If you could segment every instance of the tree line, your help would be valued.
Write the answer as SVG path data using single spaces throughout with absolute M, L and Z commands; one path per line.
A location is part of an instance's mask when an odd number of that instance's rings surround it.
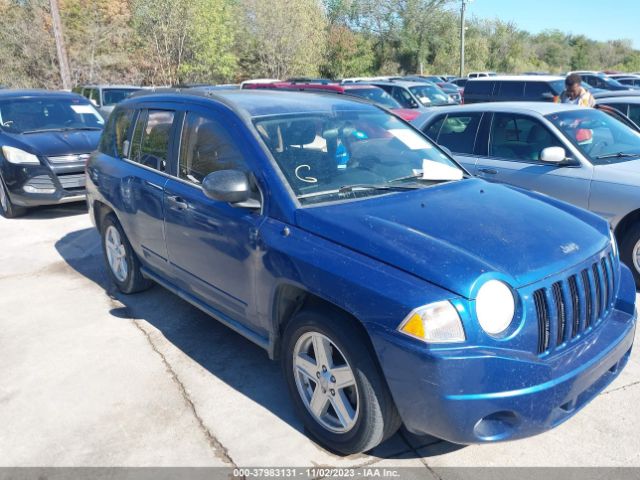
M 283 78 L 302 76 L 344 77 L 412 73 L 456 74 L 459 69 L 460 0 L 58 0 L 73 83 L 118 83 L 152 85 L 171 85 L 189 83 L 227 83 L 255 77 Z M 547 71 L 557 73 L 578 69 L 618 69 L 626 71 L 640 71 L 640 51 L 634 50 L 630 40 L 599 42 L 583 36 L 554 31 L 532 34 L 499 19 L 479 19 L 472 16 L 466 23 L 466 70 L 490 70 L 501 72 Z M 60 88 L 60 79 L 48 0 L 0 0 L 0 84 L 15 87 Z

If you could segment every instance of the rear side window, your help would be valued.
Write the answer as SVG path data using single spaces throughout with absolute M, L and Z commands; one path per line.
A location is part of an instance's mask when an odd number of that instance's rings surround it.
M 465 95 L 473 94 L 476 95 L 492 95 L 493 89 L 495 82 L 489 81 L 468 81 L 465 87 Z
M 193 113 L 188 113 L 183 127 L 180 154 L 180 160 L 178 174 L 180 178 L 199 185 L 207 175 L 215 171 L 232 169 L 237 170 L 247 170 L 243 156 L 227 130 L 216 120 Z
M 135 162 L 157 170 L 162 172 L 166 172 L 169 153 L 169 146 L 175 113 L 173 111 L 161 110 L 150 110 L 148 111 L 142 111 L 138 118 L 134 132 L 132 142 L 130 159 Z
M 444 121 L 439 131 L 437 142 L 440 145 L 446 147 L 455 153 L 466 154 L 473 154 L 476 137 L 482 116 L 482 113 L 466 113 L 464 114 L 450 114 Z
M 628 115 L 628 105 L 623 103 L 607 103 L 606 105 L 610 106 L 610 107 L 614 108 L 620 112 L 625 115 Z
M 125 141 L 128 140 L 127 136 L 133 120 L 134 111 L 127 109 L 120 109 L 112 115 L 101 139 L 99 148 L 100 152 L 110 156 L 121 158 L 126 157 L 128 152 L 124 152 Z
M 547 99 L 546 96 L 550 100 L 558 94 L 553 91 L 551 87 L 548 83 L 544 82 L 527 82 L 525 90 L 525 99 L 530 100 L 538 101 Z
M 499 95 L 502 97 L 517 98 L 521 98 L 524 94 L 524 82 L 510 81 L 505 82 L 500 82 L 500 86 Z

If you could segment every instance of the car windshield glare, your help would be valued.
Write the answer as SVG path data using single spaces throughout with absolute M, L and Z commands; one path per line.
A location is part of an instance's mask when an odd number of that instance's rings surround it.
M 437 182 L 454 180 L 462 177 L 463 170 L 434 146 L 421 134 L 396 117 L 381 110 L 340 111 L 254 118 L 254 125 L 273 156 L 288 183 L 301 204 L 307 204 L 380 195 L 391 191 L 431 185 Z
M 133 93 L 139 89 L 103 89 L 103 106 L 111 106 L 116 104 L 129 97 Z
M 598 110 L 585 108 L 550 114 L 546 118 L 562 131 L 571 142 L 594 164 L 603 164 L 636 158 L 640 158 L 640 133 L 633 130 L 618 120 Z
M 367 99 L 371 101 L 384 106 L 388 108 L 402 108 L 401 106 L 393 97 L 383 90 L 379 88 L 364 88 L 360 89 L 350 89 L 346 91 L 347 94 L 356 96 Z
M 102 129 L 105 121 L 95 108 L 84 99 L 68 98 L 33 98 L 8 99 L 0 101 L 0 123 L 2 130 L 8 133 L 28 133 L 42 131 L 84 129 Z
M 435 86 L 423 85 L 412 87 L 410 89 L 413 94 L 417 97 L 422 104 L 426 106 L 433 105 L 443 105 L 449 103 L 449 99 L 448 95 L 439 88 Z

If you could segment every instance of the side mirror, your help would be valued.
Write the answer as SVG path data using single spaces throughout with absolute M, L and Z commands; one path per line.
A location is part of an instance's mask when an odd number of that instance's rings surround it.
M 546 147 L 540 154 L 540 161 L 547 163 L 560 164 L 564 162 L 567 158 L 565 149 L 561 147 Z
M 205 195 L 209 198 L 222 202 L 228 203 L 236 207 L 253 208 L 260 208 L 260 202 L 251 198 L 251 189 L 249 179 L 245 173 L 237 170 L 220 170 L 207 175 L 202 182 L 202 187 Z

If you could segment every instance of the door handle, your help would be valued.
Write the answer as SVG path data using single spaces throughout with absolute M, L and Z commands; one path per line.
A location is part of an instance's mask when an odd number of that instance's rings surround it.
M 189 206 L 187 202 L 182 198 L 178 196 L 167 196 L 167 200 L 171 207 L 172 207 L 178 210 L 185 210 L 189 208 Z
M 494 175 L 498 174 L 498 171 L 494 169 L 488 168 L 482 168 L 478 170 L 480 171 L 479 172 L 487 174 Z

